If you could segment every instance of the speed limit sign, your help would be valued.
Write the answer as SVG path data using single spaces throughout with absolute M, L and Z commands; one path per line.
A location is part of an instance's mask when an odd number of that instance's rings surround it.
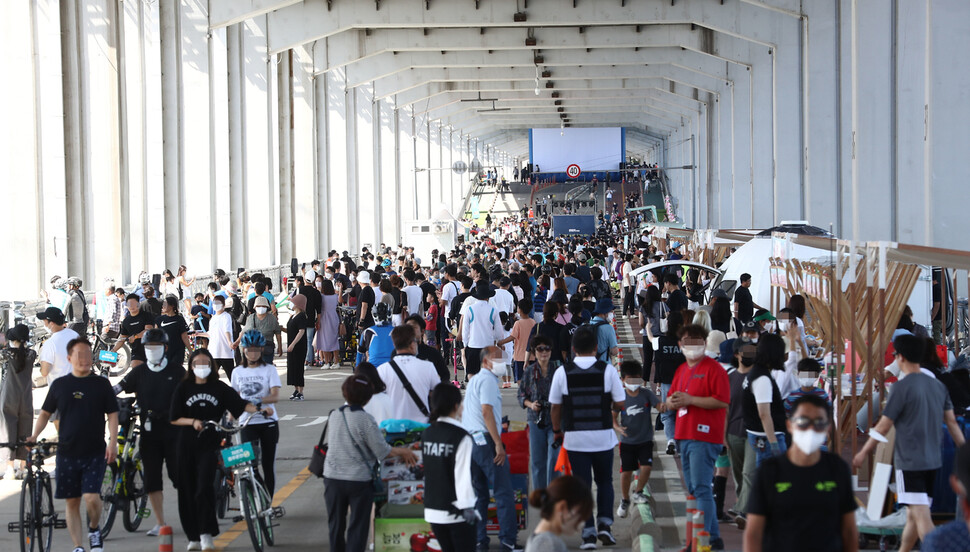
M 581 170 L 578 164 L 570 164 L 567 168 L 566 173 L 568 177 L 573 178 L 577 178 L 581 174 Z

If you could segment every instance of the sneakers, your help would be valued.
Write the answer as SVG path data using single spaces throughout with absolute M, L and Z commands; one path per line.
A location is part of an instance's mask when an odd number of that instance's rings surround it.
M 589 535 L 583 537 L 583 541 L 580 547 L 581 550 L 593 550 L 597 549 L 597 539 L 595 535 Z
M 90 552 L 103 552 L 103 541 L 100 529 L 89 529 L 89 535 L 88 533 Z
M 630 500 L 622 499 L 616 511 L 617 517 L 622 518 L 626 518 L 628 514 L 630 505 Z
M 710 540 L 711 550 L 714 551 L 720 550 L 724 550 L 724 544 L 723 539 L 719 538 L 713 538 Z
M 187 546 L 187 551 L 198 551 L 202 550 L 201 542 L 199 541 L 189 541 L 189 542 Z
M 205 551 L 206 550 L 215 550 L 215 547 L 212 536 L 208 534 L 201 534 L 200 536 L 201 546 L 201 550 Z
M 304 397 L 303 393 L 298 392 L 294 391 L 289 400 L 294 401 L 303 401 Z
M 73 552 L 86 552 L 84 548 L 82 547 L 78 547 L 74 548 Z
M 746 526 L 746 519 L 745 515 L 741 513 L 737 513 L 734 517 L 734 522 L 741 531 L 745 530 Z
M 641 492 L 634 492 L 631 497 L 634 504 L 644 504 L 648 503 L 648 499 L 646 495 Z
M 503 551 L 512 552 L 524 552 L 524 547 L 519 544 L 518 542 L 510 544 L 511 543 L 502 543 L 501 548 Z
M 610 526 L 603 524 L 599 524 L 598 529 L 598 537 L 604 546 L 611 546 L 616 545 L 617 541 L 612 533 Z
M 668 455 L 675 455 L 676 453 L 676 445 L 674 441 L 672 440 L 668 440 L 666 451 L 667 456 Z
M 146 536 L 158 536 L 161 528 L 161 525 L 156 524 L 155 526 L 146 533 Z

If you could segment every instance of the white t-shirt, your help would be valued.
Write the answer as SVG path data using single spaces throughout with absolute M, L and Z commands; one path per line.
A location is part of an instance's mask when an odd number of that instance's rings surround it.
M 382 421 L 393 418 L 393 404 L 389 396 L 385 391 L 374 395 L 372 397 L 363 408 L 365 412 L 371 415 L 379 425 Z
M 406 419 L 425 423 L 429 420 L 420 410 L 397 376 L 393 369 L 388 362 L 378 366 L 378 373 L 386 387 L 386 392 L 392 403 L 392 419 Z M 434 366 L 431 362 L 418 359 L 412 355 L 398 355 L 393 358 L 404 376 L 408 379 L 418 398 L 428 407 L 427 399 L 431 391 L 441 380 Z
M 232 321 L 232 317 L 224 311 L 220 314 L 214 314 L 210 320 L 208 333 L 209 339 L 208 349 L 214 359 L 225 359 L 234 357 L 234 352 L 231 347 L 231 343 L 230 339 L 234 339 Z M 229 340 L 225 334 L 229 333 Z
M 502 312 L 513 313 L 515 310 L 515 300 L 511 292 L 505 289 L 499 289 L 495 290 L 495 294 L 491 302 Z
M 502 339 L 502 329 L 499 311 L 489 303 L 474 299 L 474 303 L 464 310 L 462 318 L 462 337 L 466 346 L 474 348 L 483 348 L 493 345 L 497 340 Z
M 611 450 L 619 444 L 614 429 L 603 429 L 605 430 L 569 431 L 564 433 L 563 447 L 569 450 L 580 452 L 597 452 Z M 611 395 L 612 400 L 617 403 L 625 401 L 626 395 L 617 370 L 608 362 L 604 374 L 604 390 Z M 563 404 L 563 395 L 568 395 L 565 368 L 561 366 L 556 370 L 550 387 L 549 400 L 550 404 Z M 587 369 L 594 365 L 597 359 L 593 357 L 576 357 L 573 362 L 582 369 Z
M 445 302 L 447 309 L 451 309 L 451 304 L 454 299 L 460 292 L 460 286 L 459 282 L 449 281 L 442 284 L 441 293 L 441 300 Z
M 67 345 L 71 340 L 78 338 L 78 334 L 69 328 L 65 328 L 53 334 L 44 342 L 39 355 L 39 361 L 51 364 L 52 368 L 47 377 L 48 385 L 56 379 L 68 374 L 72 371 L 72 366 L 68 360 Z
M 422 299 L 423 292 L 420 287 L 413 285 L 408 285 L 401 290 L 407 295 L 408 314 L 421 314 L 421 309 L 423 302 L 423 297 Z
M 255 404 L 268 395 L 273 387 L 278 388 L 282 386 L 276 367 L 272 365 L 263 364 L 259 366 L 247 367 L 238 366 L 233 370 L 231 378 L 231 385 L 240 395 L 244 399 Z M 270 423 L 279 420 L 276 405 L 272 405 L 274 412 L 269 418 L 259 415 L 250 424 Z M 245 423 L 253 415 L 245 411 L 240 417 L 240 424 Z

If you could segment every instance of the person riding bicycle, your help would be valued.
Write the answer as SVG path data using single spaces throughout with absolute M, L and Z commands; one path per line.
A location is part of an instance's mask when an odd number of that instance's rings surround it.
M 175 388 L 170 415 L 171 424 L 176 426 L 177 446 L 178 509 L 183 530 L 189 540 L 188 550 L 215 550 L 213 539 L 219 532 L 215 501 L 215 480 L 221 435 L 204 422 L 221 420 L 226 411 L 237 418 L 244 412 L 254 413 L 258 411 L 257 407 L 244 399 L 228 385 L 219 380 L 215 359 L 207 349 L 196 349 L 188 359 L 189 370 Z
M 185 375 L 185 370 L 179 362 L 169 362 L 168 353 L 170 340 L 167 333 L 158 327 L 146 331 L 141 339 L 148 363 L 136 366 L 113 388 L 116 394 L 122 392 L 135 394 L 137 402 L 141 409 L 141 436 L 139 446 L 143 463 L 145 490 L 148 494 L 152 510 L 156 518 L 156 524 L 147 534 L 155 537 L 161 527 L 167 525 L 164 515 L 162 465 L 164 460 L 168 477 L 177 487 L 176 468 L 176 430 L 168 423 L 173 394 L 176 387 Z
M 272 363 L 267 363 L 263 355 L 267 340 L 259 330 L 251 329 L 242 334 L 240 344 L 243 354 L 242 365 L 233 371 L 230 384 L 243 398 L 255 404 L 258 408 L 278 402 L 279 391 L 282 384 L 276 368 Z M 271 497 L 275 492 L 275 458 L 279 435 L 278 413 L 270 406 L 265 406 L 263 416 L 257 416 L 250 421 L 251 414 L 245 413 L 239 419 L 241 424 L 249 423 L 241 431 L 242 442 L 256 442 L 261 450 L 262 480 Z

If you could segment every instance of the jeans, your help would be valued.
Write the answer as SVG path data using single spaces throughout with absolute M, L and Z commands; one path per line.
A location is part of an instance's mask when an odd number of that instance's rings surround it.
M 709 533 L 712 540 L 720 537 L 712 486 L 715 461 L 723 445 L 694 440 L 679 440 L 683 475 L 689 494 L 695 496 L 697 507 L 704 512 L 705 528 Z
M 766 437 L 754 435 L 748 432 L 748 442 L 755 453 L 756 463 L 756 467 L 760 467 L 763 461 L 776 455 L 784 454 L 787 449 L 787 445 L 784 433 L 780 432 L 775 432 L 775 436 L 778 444 L 778 451 L 771 450 Z M 759 439 L 764 444 L 760 449 L 758 445 Z
M 586 522 L 582 535 L 584 537 L 597 535 L 597 523 L 612 527 L 613 521 L 614 489 L 612 480 L 614 452 L 612 449 L 607 451 L 589 452 L 568 451 L 568 455 L 574 476 L 591 488 L 594 480 L 597 488 L 596 505 L 597 518 L 591 516 Z M 710 483 L 713 471 L 707 481 Z
M 748 494 L 753 483 L 753 479 L 756 468 L 756 454 L 746 438 L 728 434 L 727 439 L 727 445 L 732 467 L 732 471 L 736 487 L 736 500 L 734 510 L 745 514 Z
M 495 453 L 495 446 L 490 436 L 486 435 L 486 445 L 475 445 L 472 454 L 472 483 L 477 497 L 476 508 L 482 518 L 477 525 L 477 544 L 487 547 L 489 542 L 486 529 L 489 500 L 489 483 L 491 482 L 496 503 L 500 542 L 504 544 L 513 544 L 517 541 L 518 523 L 510 476 L 508 459 L 500 467 L 494 463 Z
M 313 346 L 315 334 L 315 327 L 306 328 L 307 349 L 305 363 L 310 364 L 315 361 L 315 351 Z
M 664 427 L 664 432 L 668 441 L 675 440 L 675 429 L 676 411 L 672 410 L 668 410 L 660 414 Z M 661 400 L 665 401 L 670 390 L 672 384 L 665 384 L 661 383 Z
M 512 368 L 514 381 L 518 382 L 522 381 L 524 368 L 525 361 L 512 361 Z
M 529 430 L 530 464 L 533 489 L 543 489 L 558 475 L 555 471 L 555 467 L 559 449 L 553 447 L 554 436 L 551 425 L 541 430 L 533 421 L 528 423 Z

